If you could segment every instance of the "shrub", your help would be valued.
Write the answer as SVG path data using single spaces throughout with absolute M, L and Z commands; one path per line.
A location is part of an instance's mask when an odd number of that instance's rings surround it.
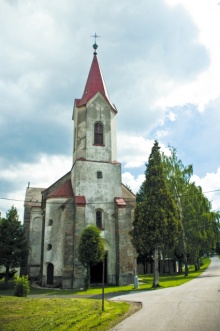
M 15 296 L 22 297 L 26 297 L 30 292 L 30 285 L 29 281 L 28 276 L 24 276 L 20 277 L 16 277 L 15 282 Z

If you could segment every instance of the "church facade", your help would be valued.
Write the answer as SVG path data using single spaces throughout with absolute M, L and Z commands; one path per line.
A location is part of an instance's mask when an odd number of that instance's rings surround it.
M 85 269 L 78 258 L 78 248 L 80 236 L 84 228 L 92 224 L 96 225 L 101 231 L 101 236 L 105 250 L 105 282 L 109 284 L 120 285 L 132 283 L 136 269 L 136 252 L 131 242 L 130 232 L 132 228 L 132 222 L 135 203 L 135 195 L 122 184 L 121 173 L 121 164 L 117 161 L 116 150 L 116 118 L 117 112 L 108 95 L 98 61 L 95 43 L 94 48 L 94 55 L 82 99 L 75 99 L 72 118 L 74 122 L 73 135 L 73 162 L 71 170 L 48 188 L 41 188 L 27 187 L 25 201 L 24 224 L 30 248 L 26 272 L 31 279 L 39 280 L 42 286 L 69 288 L 79 288 L 84 287 Z M 91 283 L 101 283 L 102 271 L 102 263 L 91 268 Z

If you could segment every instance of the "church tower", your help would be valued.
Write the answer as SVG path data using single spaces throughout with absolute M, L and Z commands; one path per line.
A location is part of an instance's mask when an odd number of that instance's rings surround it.
M 72 117 L 74 122 L 73 138 L 73 158 L 72 169 L 46 189 L 29 187 L 26 192 L 24 222 L 30 246 L 30 252 L 27 265 L 27 271 L 30 278 L 39 280 L 42 286 L 69 288 L 83 288 L 86 270 L 79 260 L 78 255 L 78 247 L 81 234 L 85 227 L 94 224 L 101 230 L 101 236 L 105 250 L 105 282 L 109 284 L 120 285 L 132 283 L 136 266 L 136 252 L 132 245 L 130 233 L 132 229 L 132 222 L 135 203 L 135 195 L 122 184 L 121 175 L 121 164 L 117 162 L 116 149 L 116 118 L 117 112 L 108 95 L 98 61 L 96 51 L 98 46 L 95 41 L 93 58 L 88 77 L 82 97 L 75 100 Z M 91 268 L 91 283 L 102 283 L 102 263 Z
M 71 180 L 77 208 L 75 216 L 75 238 L 78 244 L 80 235 L 84 227 L 94 224 L 100 228 L 106 253 L 106 258 L 107 282 L 113 284 L 126 283 L 132 281 L 135 264 L 134 250 L 131 244 L 131 239 L 129 235 L 131 228 L 131 219 L 132 205 L 123 200 L 121 176 L 121 164 L 117 162 L 116 149 L 116 118 L 117 112 L 116 108 L 112 103 L 109 98 L 98 62 L 96 50 L 98 46 L 94 43 L 94 56 L 82 98 L 75 100 L 73 113 L 74 127 L 74 140 L 73 163 L 71 174 Z M 78 255 L 76 252 L 74 263 L 75 267 L 79 262 Z M 95 271 L 90 273 L 92 277 L 96 278 Z M 134 195 L 130 198 L 134 200 Z

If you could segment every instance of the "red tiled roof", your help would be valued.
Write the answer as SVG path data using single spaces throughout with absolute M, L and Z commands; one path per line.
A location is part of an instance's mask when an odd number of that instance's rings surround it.
M 119 208 L 125 208 L 126 207 L 126 203 L 124 199 L 123 198 L 115 197 L 115 201 Z
M 86 205 L 86 201 L 85 196 L 75 196 L 75 202 L 78 207 L 84 207 Z
M 73 197 L 73 192 L 72 187 L 71 180 L 69 180 L 66 182 L 51 193 L 47 196 L 50 197 Z
M 97 92 L 100 92 L 105 98 L 109 103 L 114 110 L 116 111 L 115 107 L 112 104 L 109 98 L 105 85 L 99 65 L 96 54 L 94 54 L 94 56 L 90 70 L 84 92 L 82 97 L 80 100 L 78 99 L 75 100 L 77 108 L 78 107 L 88 104 L 87 103 L 92 97 L 94 97 Z

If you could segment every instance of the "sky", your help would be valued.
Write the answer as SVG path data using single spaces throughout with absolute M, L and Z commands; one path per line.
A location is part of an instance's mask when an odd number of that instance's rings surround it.
M 72 168 L 73 129 L 72 112 L 75 98 L 81 98 L 83 93 L 93 56 L 92 46 L 95 40 L 91 36 L 97 32 L 98 58 L 110 99 L 117 106 L 117 159 L 122 165 L 122 181 L 136 193 L 144 179 L 145 166 L 154 142 L 158 140 L 162 151 L 167 152 L 170 145 L 176 149 L 178 157 L 186 166 L 192 163 L 194 171 L 192 180 L 201 187 L 212 204 L 213 210 L 220 210 L 220 166 L 219 143 L 220 102 L 220 3 L 216 0 L 141 0 L 137 2 L 132 0 L 83 0 L 47 0 L 0 0 L 0 193 L 0 208 L 1 216 L 14 205 L 18 210 L 21 222 L 23 218 L 23 207 L 26 188 L 29 182 L 31 187 L 48 187 Z

